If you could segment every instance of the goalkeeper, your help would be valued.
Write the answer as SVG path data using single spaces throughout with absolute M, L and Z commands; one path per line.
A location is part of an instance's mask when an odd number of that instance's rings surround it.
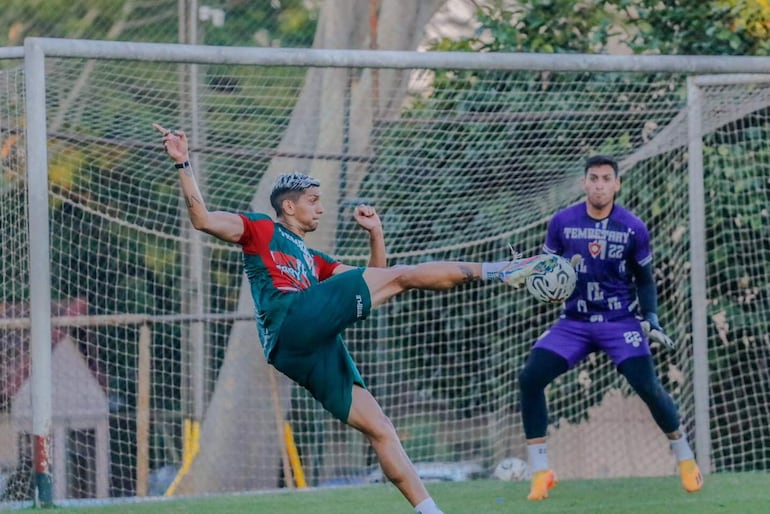
M 657 293 L 652 270 L 652 255 L 648 230 L 643 222 L 629 211 L 615 204 L 615 196 L 620 190 L 617 161 L 607 156 L 593 156 L 586 160 L 582 185 L 587 199 L 556 213 L 548 225 L 544 248 L 545 252 L 559 254 L 572 261 L 578 276 L 576 289 L 566 302 L 559 320 L 536 341 L 519 376 L 521 411 L 527 444 L 529 468 L 532 473 L 530 501 L 548 498 L 548 492 L 557 482 L 555 472 L 549 468 L 546 443 L 548 420 L 545 387 L 556 378 L 572 368 L 593 351 L 603 350 L 649 408 L 656 423 L 667 437 L 678 463 L 682 485 L 687 492 L 700 491 L 703 480 L 685 434 L 681 431 L 679 414 L 676 406 L 657 378 L 648 341 L 657 342 L 673 350 L 676 344 L 661 330 L 657 314 Z
M 395 429 L 365 385 L 341 337 L 345 328 L 367 317 L 370 311 L 401 292 L 411 289 L 445 290 L 475 280 L 503 282 L 518 287 L 539 261 L 539 257 L 495 263 L 441 262 L 386 268 L 385 244 L 381 222 L 373 207 L 358 205 L 354 214 L 356 221 L 369 235 L 371 253 L 368 268 L 357 268 L 343 264 L 305 245 L 304 237 L 317 229 L 323 211 L 318 180 L 298 172 L 279 176 L 270 195 L 270 202 L 276 213 L 277 221 L 262 213 L 209 212 L 206 207 L 189 165 L 187 137 L 181 131 L 170 131 L 155 123 L 154 128 L 162 134 L 165 151 L 175 161 L 190 220 L 195 228 L 242 247 L 245 273 L 249 279 L 256 309 L 259 338 L 268 362 L 310 392 L 333 416 L 363 433 L 371 443 L 385 475 L 392 481 L 419 514 L 442 514 L 425 488 L 401 444 Z

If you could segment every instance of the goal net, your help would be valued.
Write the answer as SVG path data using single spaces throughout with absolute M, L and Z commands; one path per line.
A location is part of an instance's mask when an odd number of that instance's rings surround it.
M 366 264 L 369 238 L 352 220 L 352 210 L 360 201 L 375 204 L 384 224 L 389 265 L 436 260 L 497 261 L 510 257 L 509 245 L 527 255 L 540 251 L 547 222 L 553 212 L 581 199 L 582 160 L 593 152 L 615 155 L 621 163 L 623 187 L 617 201 L 644 218 L 652 234 L 661 323 L 682 344 L 674 354 L 653 348 L 660 377 L 679 405 L 686 431 L 695 437 L 692 338 L 686 77 L 662 74 L 404 70 L 215 65 L 51 58 L 46 60 L 52 300 L 57 327 L 53 335 L 53 474 L 57 497 L 132 496 L 237 491 L 302 484 L 315 486 L 383 480 L 375 456 L 361 435 L 332 418 L 305 391 L 270 371 L 257 344 L 251 299 L 241 272 L 240 248 L 193 232 L 181 203 L 176 174 L 151 123 L 189 132 L 194 164 L 208 207 L 213 210 L 271 212 L 266 196 L 277 173 L 296 170 L 320 177 L 326 214 L 309 244 L 350 264 Z M 404 446 L 423 477 L 447 480 L 487 477 L 504 456 L 526 458 L 516 375 L 536 338 L 557 318 L 559 308 L 536 303 L 525 291 L 479 282 L 446 293 L 410 292 L 394 299 L 343 335 L 368 386 L 398 430 Z M 708 322 L 710 433 L 713 471 L 770 469 L 768 269 L 769 125 L 770 87 L 760 81 L 702 86 Z M 549 386 L 551 459 L 564 479 L 674 474 L 675 460 L 648 412 L 602 354 L 594 355 Z M 28 300 L 26 209 L 22 70 L 11 67 L 0 72 L 0 135 L 3 151 L 0 184 L 1 275 L 0 430 L 4 501 L 29 498 L 23 481 L 30 407 L 27 364 L 28 328 L 10 321 L 25 318 Z

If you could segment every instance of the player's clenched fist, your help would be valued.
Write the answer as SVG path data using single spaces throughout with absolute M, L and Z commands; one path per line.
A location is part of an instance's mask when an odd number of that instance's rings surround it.
M 354 218 L 361 227 L 368 231 L 381 227 L 381 221 L 374 207 L 370 205 L 363 204 L 359 204 L 354 211 Z

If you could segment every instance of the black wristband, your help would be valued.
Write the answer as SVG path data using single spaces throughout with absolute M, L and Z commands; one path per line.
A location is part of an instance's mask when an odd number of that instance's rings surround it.
M 190 162 L 187 160 L 181 163 L 175 163 L 175 168 L 179 169 L 186 168 L 190 168 L 191 166 Z

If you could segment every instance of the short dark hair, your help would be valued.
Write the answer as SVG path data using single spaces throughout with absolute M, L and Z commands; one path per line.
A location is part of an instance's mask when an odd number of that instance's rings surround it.
M 595 155 L 586 159 L 584 169 L 584 176 L 587 175 L 589 169 L 595 167 L 604 165 L 608 165 L 612 167 L 616 178 L 618 175 L 618 166 L 617 162 L 614 158 L 604 155 Z
M 279 175 L 274 184 L 270 196 L 270 202 L 279 217 L 282 213 L 282 203 L 284 199 L 289 198 L 295 201 L 307 189 L 320 186 L 320 182 L 316 179 L 307 175 L 300 173 L 292 173 L 288 174 L 283 174 Z

